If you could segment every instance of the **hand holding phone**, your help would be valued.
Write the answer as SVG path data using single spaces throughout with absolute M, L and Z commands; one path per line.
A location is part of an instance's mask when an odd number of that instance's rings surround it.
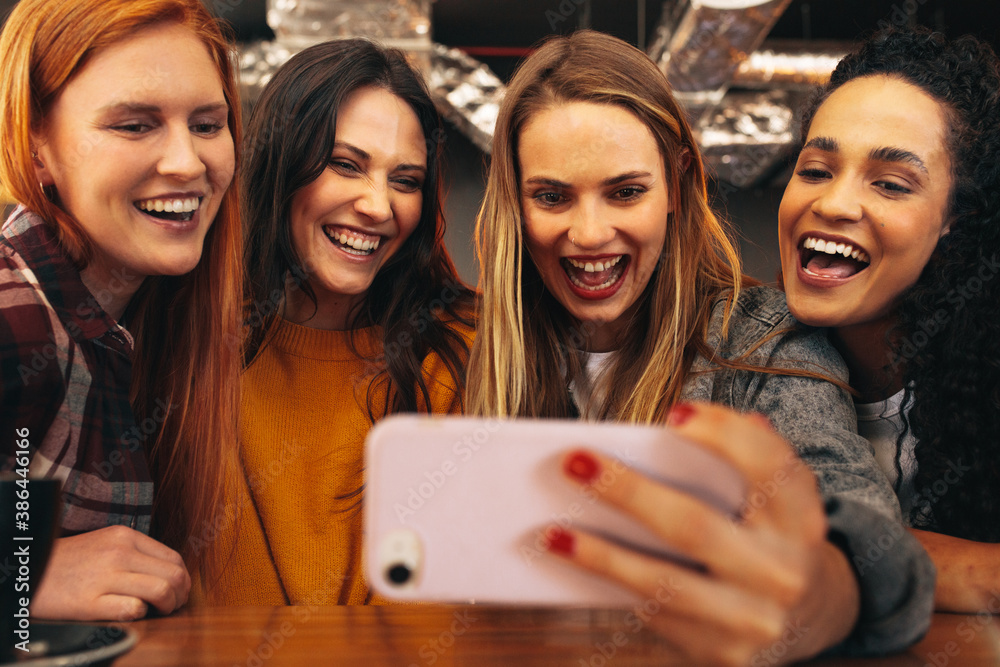
M 602 486 L 610 485 L 627 466 L 692 496 L 734 518 L 744 497 L 745 480 L 730 464 L 662 427 L 558 420 L 492 420 L 461 417 L 392 416 L 374 427 L 368 437 L 365 513 L 366 565 L 369 581 L 378 593 L 394 599 L 427 601 L 628 606 L 638 601 L 636 594 L 612 581 L 568 566 L 547 551 L 548 537 L 557 529 L 583 529 L 630 548 L 661 557 L 684 561 L 635 517 L 598 501 Z M 582 447 L 602 452 L 615 461 L 586 487 L 571 483 L 560 471 L 565 454 Z

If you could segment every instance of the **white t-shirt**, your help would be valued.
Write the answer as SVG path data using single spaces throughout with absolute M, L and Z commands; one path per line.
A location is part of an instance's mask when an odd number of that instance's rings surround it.
M 904 428 L 903 416 L 912 404 L 912 397 L 905 410 L 902 405 L 905 389 L 882 401 L 855 404 L 858 417 L 858 431 L 873 445 L 876 460 L 895 490 L 900 503 L 904 522 L 909 523 L 910 512 L 917 498 L 914 483 L 917 466 L 915 455 L 916 439 L 912 436 L 912 431 L 908 431 L 901 444 L 898 444 L 898 437 Z
M 585 419 L 590 418 L 589 410 L 596 409 L 604 400 L 604 391 L 595 391 L 595 387 L 599 385 L 601 377 L 614 352 L 595 352 L 593 353 L 584 353 L 583 372 L 587 379 L 586 386 L 582 386 L 574 379 L 569 384 L 569 389 L 573 401 L 581 417 Z

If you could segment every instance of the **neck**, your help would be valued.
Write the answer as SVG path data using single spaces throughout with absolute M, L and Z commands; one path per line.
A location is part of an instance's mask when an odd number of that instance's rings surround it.
M 846 362 L 850 375 L 850 385 L 861 394 L 857 401 L 868 403 L 883 400 L 898 392 L 903 387 L 903 369 L 901 364 L 893 360 L 886 333 L 896 324 L 894 318 L 887 318 L 874 322 L 832 329 L 831 340 Z
M 80 274 L 81 280 L 101 307 L 116 321 L 120 321 L 131 299 L 139 288 L 145 277 L 136 274 L 125 268 L 111 269 L 96 258 Z
M 294 323 L 316 329 L 332 331 L 344 331 L 349 329 L 350 316 L 357 302 L 358 297 L 351 296 L 333 297 L 318 295 L 316 304 L 294 283 L 289 283 L 285 291 L 285 307 L 284 318 Z

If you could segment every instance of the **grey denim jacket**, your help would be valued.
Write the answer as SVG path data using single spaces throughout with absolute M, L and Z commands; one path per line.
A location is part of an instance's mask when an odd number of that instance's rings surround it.
M 698 356 L 684 386 L 681 400 L 721 403 L 742 412 L 758 412 L 768 416 L 777 431 L 791 443 L 816 475 L 829 522 L 829 539 L 845 552 L 857 575 L 861 593 L 861 614 L 852 634 L 835 652 L 852 655 L 872 655 L 900 650 L 918 641 L 928 630 L 933 609 L 935 567 L 919 542 L 903 528 L 897 498 L 875 461 L 871 445 L 857 433 L 857 418 L 850 395 L 832 383 L 818 380 L 719 368 Z M 763 286 L 744 289 L 732 315 L 726 340 L 721 339 L 724 298 L 714 304 L 708 343 L 723 358 L 736 360 L 770 335 L 768 339 L 745 358 L 751 364 L 813 370 L 847 383 L 848 375 L 845 363 L 829 343 L 825 330 L 807 327 L 796 322 L 788 311 L 783 293 Z

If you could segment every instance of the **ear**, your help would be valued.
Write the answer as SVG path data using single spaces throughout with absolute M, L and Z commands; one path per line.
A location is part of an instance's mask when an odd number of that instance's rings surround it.
M 691 162 L 691 153 L 689 148 L 685 147 L 682 151 L 680 156 L 679 163 L 679 168 L 681 174 L 685 173 L 690 166 Z
M 31 135 L 31 150 L 32 162 L 35 172 L 35 176 L 40 185 L 44 187 L 55 184 L 54 176 L 49 166 L 54 164 L 54 158 L 48 145 L 43 136 L 33 132 Z
M 691 151 L 686 147 L 681 150 L 678 160 L 678 176 L 685 174 L 690 166 L 691 162 Z M 675 193 L 670 193 L 669 209 L 667 213 L 674 213 L 676 206 Z M 677 181 L 681 181 L 679 177 Z

